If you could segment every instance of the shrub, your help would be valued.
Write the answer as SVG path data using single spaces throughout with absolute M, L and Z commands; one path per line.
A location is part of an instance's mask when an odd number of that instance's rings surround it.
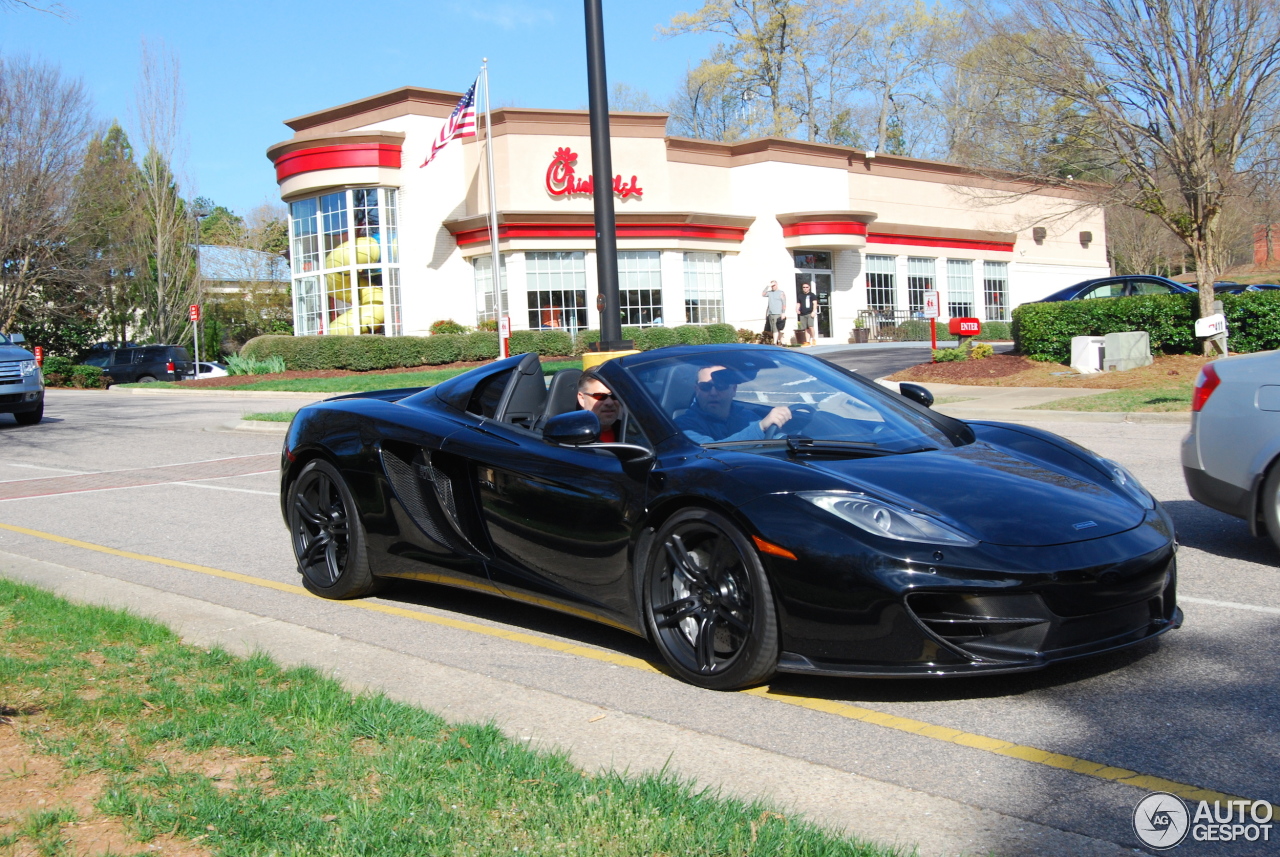
M 455 334 L 441 334 L 425 338 L 401 337 L 406 340 L 411 339 L 415 341 L 406 345 L 406 366 L 423 365 L 443 365 L 461 360 L 463 340 L 463 336 Z
M 642 330 L 634 338 L 635 345 L 638 350 L 646 351 L 668 346 L 679 345 L 681 341 L 675 329 L 663 327 L 653 327 Z
M 673 329 L 681 345 L 694 345 L 709 344 L 711 340 L 705 327 L 693 325 L 682 325 Z
M 969 357 L 973 359 L 985 359 L 994 356 L 994 349 L 990 344 L 983 342 L 978 343 L 973 344 L 969 350 Z M 957 350 L 964 350 L 962 349 L 954 349 Z
M 497 332 L 499 328 L 498 321 L 495 319 L 487 319 L 479 322 L 476 326 L 476 331 Z
M 1034 360 L 1067 363 L 1070 358 L 1070 339 L 1075 336 L 1101 336 L 1112 332 L 1146 331 L 1149 335 L 1153 353 L 1187 353 L 1197 350 L 1198 341 L 1194 335 L 1194 321 L 1198 313 L 1197 295 L 1192 294 L 1148 295 L 1117 298 L 1023 304 L 1013 310 L 1013 334 L 1016 350 Z M 1280 328 L 1273 323 L 1261 325 L 1267 329 L 1262 340 L 1280 343 Z M 1242 327 L 1250 327 L 1253 319 L 1241 319 Z
M 279 373 L 287 370 L 284 358 L 278 354 L 259 359 L 235 355 L 228 358 L 227 369 L 229 375 L 258 375 Z
M 747 344 L 756 343 L 760 334 L 753 330 L 744 328 L 738 328 L 735 333 L 737 342 Z
M 470 328 L 456 322 L 451 319 L 443 319 L 435 321 L 431 324 L 429 330 L 431 335 L 446 334 L 464 334 L 470 332 Z M 496 333 L 496 321 L 493 329 Z
M 707 333 L 709 343 L 716 344 L 735 343 L 741 341 L 740 336 L 742 331 L 734 329 L 732 325 L 721 323 L 705 325 L 704 329 Z
M 83 364 L 79 364 L 72 367 L 70 374 L 70 381 L 76 387 L 96 389 L 106 387 L 108 381 L 103 370 L 99 367 Z
M 948 348 L 946 349 L 937 349 L 932 351 L 932 357 L 934 362 L 956 362 L 968 359 L 968 350 L 963 348 Z
M 46 384 L 48 375 L 53 374 L 68 375 L 72 372 L 75 362 L 69 358 L 56 355 L 50 355 L 44 358 L 42 366 L 42 371 L 46 377 Z
M 462 336 L 461 351 L 460 359 L 464 361 L 480 361 L 496 359 L 499 355 L 499 340 L 496 333 L 486 332 L 473 332 Z

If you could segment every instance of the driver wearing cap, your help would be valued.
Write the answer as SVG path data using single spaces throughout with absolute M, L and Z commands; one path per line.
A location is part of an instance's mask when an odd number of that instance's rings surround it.
M 762 419 L 735 399 L 738 384 L 743 380 L 740 374 L 723 366 L 714 365 L 701 368 L 698 372 L 694 403 L 688 410 L 676 419 L 676 425 L 690 438 L 699 444 L 722 441 L 757 440 L 767 438 L 771 429 L 781 427 L 793 417 L 788 407 L 775 407 Z

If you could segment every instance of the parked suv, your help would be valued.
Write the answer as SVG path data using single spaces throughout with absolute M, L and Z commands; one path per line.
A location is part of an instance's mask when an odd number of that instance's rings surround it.
M 21 334 L 0 334 L 0 413 L 11 413 L 20 425 L 32 425 L 41 421 L 43 415 L 44 387 L 42 373 L 33 354 L 19 345 L 24 341 Z
M 103 354 L 93 356 L 93 365 L 100 365 L 113 384 L 140 382 L 177 381 L 192 375 L 194 368 L 189 354 L 185 348 L 172 345 L 147 345 L 113 349 L 109 355 Z

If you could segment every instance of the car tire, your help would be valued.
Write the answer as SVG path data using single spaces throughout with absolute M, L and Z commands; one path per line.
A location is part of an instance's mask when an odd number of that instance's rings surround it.
M 153 383 L 157 382 L 157 378 L 151 375 L 142 375 L 137 380 L 138 383 Z
M 775 673 L 779 654 L 778 620 L 771 588 L 755 549 L 740 529 L 725 517 L 707 509 L 686 509 L 669 518 L 658 531 L 648 564 L 643 589 L 645 618 L 650 635 L 676 676 L 694 685 L 717 690 L 730 690 L 763 683 Z
M 24 412 L 14 414 L 15 419 L 19 425 L 33 425 L 37 424 L 42 420 L 44 407 L 42 402 L 35 410 Z
M 1264 482 L 1260 499 L 1262 516 L 1268 533 L 1275 544 L 1280 550 L 1280 462 L 1275 462 Z
M 347 599 L 365 596 L 380 588 L 380 581 L 372 575 L 368 562 L 365 534 L 353 496 L 336 468 L 327 461 L 318 459 L 307 464 L 289 489 L 287 497 L 288 518 L 292 544 L 304 586 L 314 594 L 330 599 Z

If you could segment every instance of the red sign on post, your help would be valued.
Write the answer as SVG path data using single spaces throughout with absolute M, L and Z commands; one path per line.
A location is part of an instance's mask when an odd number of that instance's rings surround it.
M 37 366 L 42 366 L 44 357 L 44 349 L 40 346 L 35 346 L 33 350 Z
M 190 321 L 195 322 L 201 321 L 200 320 L 201 313 L 199 304 L 194 304 L 189 306 L 189 317 Z
M 976 336 L 981 334 L 981 323 L 979 319 L 975 318 L 953 318 L 949 320 L 949 333 L 961 336 Z

